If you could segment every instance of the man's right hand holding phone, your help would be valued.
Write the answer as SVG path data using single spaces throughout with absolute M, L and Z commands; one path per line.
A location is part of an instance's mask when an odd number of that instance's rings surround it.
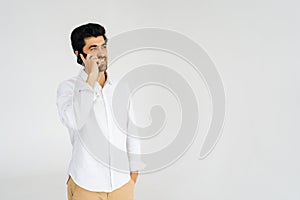
M 99 61 L 98 57 L 96 55 L 88 54 L 87 55 L 85 59 L 81 53 L 80 56 L 84 64 L 86 73 L 88 74 L 88 77 L 86 81 L 93 89 L 94 87 L 95 82 L 98 82 L 100 78 L 99 73 L 98 65 Z

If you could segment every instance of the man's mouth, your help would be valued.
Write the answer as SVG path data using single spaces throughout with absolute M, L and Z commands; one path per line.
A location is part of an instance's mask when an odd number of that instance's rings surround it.
M 104 57 L 100 57 L 102 58 L 99 58 L 100 63 L 106 63 L 106 58 Z
M 98 57 L 99 61 L 97 61 L 97 62 L 98 67 L 100 65 L 101 66 L 105 64 L 106 64 L 106 60 L 105 57 Z

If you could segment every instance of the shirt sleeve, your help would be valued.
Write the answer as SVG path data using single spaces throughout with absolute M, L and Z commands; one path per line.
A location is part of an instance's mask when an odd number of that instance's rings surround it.
M 131 99 L 130 98 L 128 108 L 127 127 L 127 131 L 128 133 L 126 142 L 127 144 L 127 150 L 129 161 L 130 167 L 130 171 L 138 171 L 144 169 L 146 166 L 146 164 L 142 161 L 141 156 L 141 148 L 140 139 L 135 137 L 133 137 L 130 135 L 137 136 L 138 136 L 138 127 L 137 127 L 132 123 L 132 119 L 134 122 L 136 118 L 134 110 L 134 107 Z
M 60 120 L 64 126 L 75 130 L 79 130 L 84 125 L 87 118 L 91 110 L 94 103 L 94 90 L 89 84 L 85 82 L 86 83 L 75 84 L 67 80 L 60 83 L 57 90 L 57 96 L 56 103 Z

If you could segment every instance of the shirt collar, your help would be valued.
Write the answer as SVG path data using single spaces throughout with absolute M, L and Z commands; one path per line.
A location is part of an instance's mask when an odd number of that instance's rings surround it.
M 87 80 L 88 75 L 84 70 L 84 68 L 81 68 L 80 71 L 79 75 L 83 80 Z M 107 80 L 106 80 L 108 84 L 112 85 L 113 82 L 108 71 L 106 71 L 107 76 Z

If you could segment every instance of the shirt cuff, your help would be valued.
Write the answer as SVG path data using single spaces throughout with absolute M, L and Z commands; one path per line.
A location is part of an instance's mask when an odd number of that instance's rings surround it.
M 130 171 L 141 171 L 143 168 L 144 170 L 147 165 L 140 159 L 136 159 L 134 160 L 130 160 Z

